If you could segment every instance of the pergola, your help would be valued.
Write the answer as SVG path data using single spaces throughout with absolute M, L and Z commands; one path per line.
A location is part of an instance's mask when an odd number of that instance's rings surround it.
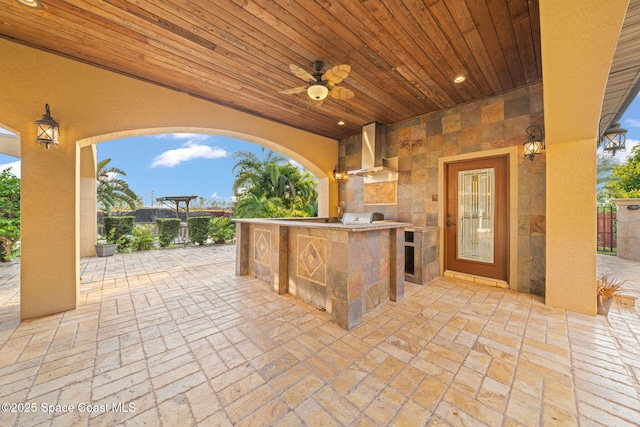
M 183 202 L 185 203 L 185 207 L 186 217 L 189 218 L 189 204 L 191 200 L 197 198 L 197 196 L 166 196 L 155 199 L 160 202 L 166 206 L 172 209 L 176 212 L 176 217 L 179 218 L 180 208 L 180 203 Z M 175 204 L 175 208 L 167 203 L 165 202 L 171 202 Z

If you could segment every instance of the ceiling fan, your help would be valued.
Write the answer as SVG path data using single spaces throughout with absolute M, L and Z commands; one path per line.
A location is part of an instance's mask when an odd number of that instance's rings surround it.
M 316 101 L 322 101 L 330 94 L 332 98 L 341 99 L 351 99 L 355 94 L 351 90 L 336 85 L 348 77 L 351 67 L 346 64 L 337 65 L 327 70 L 323 74 L 322 70 L 325 64 L 321 61 L 314 61 L 313 66 L 315 72 L 311 73 L 300 67 L 293 64 L 289 65 L 290 71 L 297 77 L 308 82 L 308 85 L 281 91 L 279 93 L 288 94 L 297 94 L 306 91 L 310 99 Z

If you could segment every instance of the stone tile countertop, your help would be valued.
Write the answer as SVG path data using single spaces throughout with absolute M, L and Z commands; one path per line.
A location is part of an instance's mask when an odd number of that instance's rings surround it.
M 233 219 L 234 222 L 257 223 L 295 227 L 300 227 L 319 228 L 331 230 L 339 230 L 357 232 L 361 232 L 394 228 L 401 228 L 412 227 L 411 223 L 400 222 L 385 220 L 375 221 L 371 223 L 357 224 L 343 224 L 335 217 L 323 218 L 314 217 L 310 218 L 237 218 Z

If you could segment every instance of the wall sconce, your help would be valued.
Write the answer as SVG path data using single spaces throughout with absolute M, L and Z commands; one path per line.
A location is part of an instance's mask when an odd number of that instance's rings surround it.
M 604 144 L 603 151 L 612 153 L 613 157 L 619 149 L 621 151 L 626 151 L 626 136 L 627 130 L 621 127 L 618 120 L 621 116 L 621 113 L 611 113 L 602 117 L 599 123 L 599 127 L 598 136 L 599 136 L 598 145 Z M 604 131 L 602 128 L 607 119 L 612 116 L 613 116 L 608 126 Z
M 343 170 L 339 169 L 338 165 L 337 164 L 333 171 L 333 176 L 335 180 L 339 182 L 347 180 L 348 176 L 347 172 Z
M 42 117 L 42 119 L 35 122 L 36 126 L 36 142 L 43 145 L 48 149 L 50 145 L 58 146 L 59 128 L 59 124 L 51 117 L 49 105 L 45 104 L 46 112 Z
M 541 154 L 541 150 L 545 149 L 544 137 L 544 133 L 541 127 L 536 125 L 530 125 L 526 130 L 527 136 L 527 140 L 523 143 L 524 149 L 524 157 L 529 159 L 533 161 L 536 156 Z

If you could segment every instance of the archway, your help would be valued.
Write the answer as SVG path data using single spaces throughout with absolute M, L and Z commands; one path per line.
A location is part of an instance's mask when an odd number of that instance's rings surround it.
M 316 177 L 318 184 L 318 207 L 320 216 L 328 216 L 326 206 L 329 189 L 327 185 L 330 181 L 327 173 L 311 161 L 290 148 L 265 138 L 247 133 L 218 129 L 187 127 L 164 127 L 151 129 L 141 129 L 122 131 L 84 139 L 77 142 L 81 148 L 80 173 L 80 257 L 95 256 L 94 244 L 96 240 L 96 198 L 95 183 L 96 167 L 98 160 L 97 152 L 99 144 L 125 140 L 138 137 L 149 137 L 163 135 L 191 135 L 195 137 L 204 135 L 221 136 L 232 142 L 246 143 L 271 150 L 285 156 L 301 165 Z M 130 144 L 136 144 L 141 141 L 134 141 Z

